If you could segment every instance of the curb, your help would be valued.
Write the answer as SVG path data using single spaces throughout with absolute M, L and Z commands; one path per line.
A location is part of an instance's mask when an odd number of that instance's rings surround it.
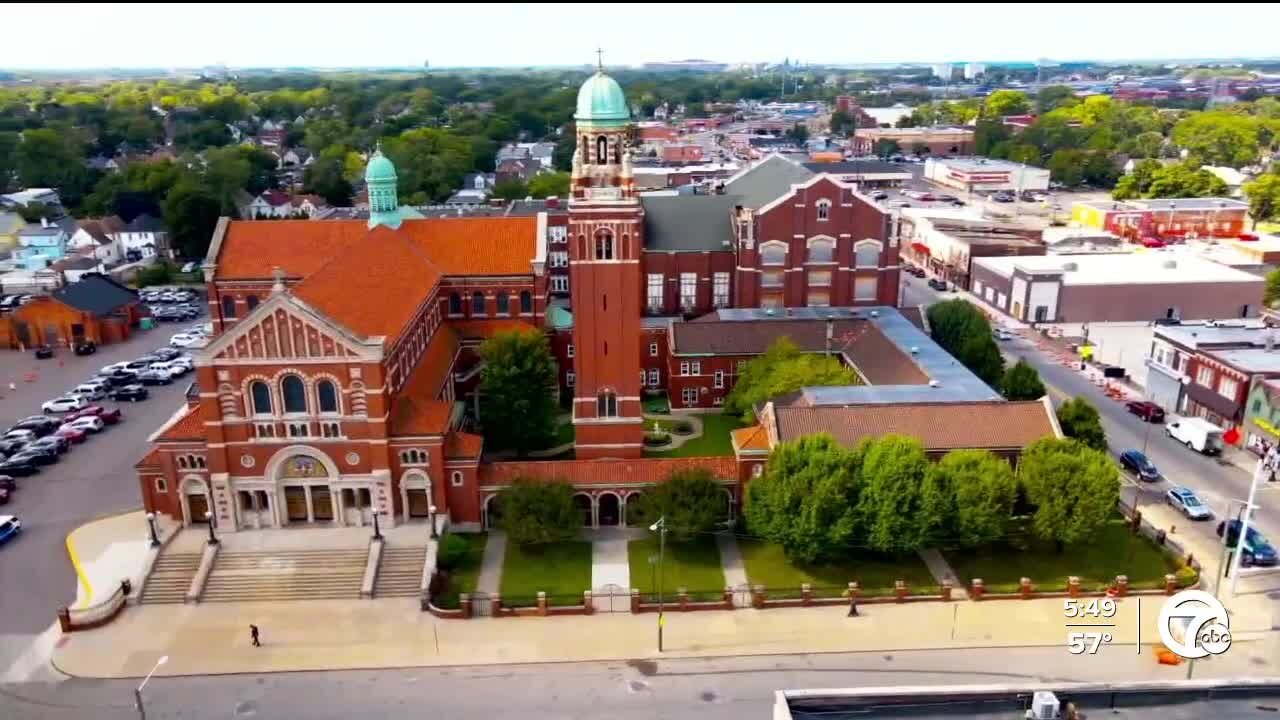
M 93 593 L 92 587 L 81 565 L 72 540 L 72 535 L 85 526 L 103 520 L 139 511 L 144 507 L 138 506 L 128 509 L 103 513 L 86 520 L 78 525 L 67 534 L 64 543 L 70 560 L 77 576 L 79 582 L 84 588 L 86 595 L 84 602 L 77 605 L 77 607 L 84 607 L 91 604 Z

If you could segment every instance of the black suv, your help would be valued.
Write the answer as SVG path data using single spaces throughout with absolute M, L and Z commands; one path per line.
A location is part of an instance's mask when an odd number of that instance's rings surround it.
M 89 341 L 83 341 L 75 344 L 74 349 L 74 354 L 81 356 L 91 355 L 96 353 L 97 348 L 96 343 Z
M 113 390 L 110 395 L 113 400 L 120 401 L 138 401 L 147 399 L 149 393 L 147 389 L 141 385 L 135 384 L 128 384 Z

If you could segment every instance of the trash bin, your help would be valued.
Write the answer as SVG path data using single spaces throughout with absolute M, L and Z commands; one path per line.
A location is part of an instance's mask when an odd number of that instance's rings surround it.
M 140 319 L 139 324 L 140 328 L 144 330 L 149 330 L 154 328 L 155 324 L 154 318 L 148 317 L 144 317 Z

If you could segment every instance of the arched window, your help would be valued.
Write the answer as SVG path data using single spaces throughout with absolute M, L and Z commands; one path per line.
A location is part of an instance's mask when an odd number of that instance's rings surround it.
M 179 469 L 188 469 L 187 457 L 183 455 L 177 456 L 177 464 Z
M 823 239 L 815 239 L 810 241 L 808 249 L 808 262 L 813 263 L 824 262 L 834 262 L 834 241 Z
M 221 301 L 222 307 L 222 312 L 224 319 L 234 319 L 236 315 L 235 297 L 231 296 L 223 296 Z
M 520 313 L 532 313 L 533 311 L 532 294 L 528 291 L 522 291 L 520 294 Z
M 281 391 L 283 400 L 284 412 L 289 413 L 306 413 L 306 404 L 305 389 L 302 379 L 295 375 L 288 375 L 281 381 Z
M 818 201 L 815 203 L 817 210 L 817 221 L 828 221 L 831 205 L 831 201 L 823 199 Z
M 855 267 L 876 267 L 879 265 L 881 252 L 881 244 L 873 240 L 866 240 L 858 243 L 855 247 Z
M 449 299 L 449 314 L 462 314 L 462 300 L 458 293 L 455 292 L 450 294 Z
M 485 314 L 485 300 L 483 294 L 480 292 L 475 292 L 472 296 L 472 305 L 471 310 L 473 314 Z
M 598 394 L 597 401 L 597 417 L 617 417 L 618 413 L 616 394 L 611 391 L 603 391 Z
M 317 394 L 320 413 L 338 413 L 338 401 L 336 388 L 333 382 L 328 380 L 321 380 L 317 386 Z
M 505 292 L 499 292 L 496 297 L 497 314 L 509 314 L 509 295 Z
M 785 244 L 778 242 L 765 243 L 761 247 L 761 265 L 785 265 L 786 261 L 786 248 Z
M 608 161 L 608 147 L 607 138 L 602 135 L 597 137 L 596 163 L 603 164 Z
M 254 381 L 250 387 L 250 392 L 252 400 L 252 412 L 256 415 L 268 415 L 272 414 L 272 405 L 270 391 L 266 383 L 261 381 Z
M 259 298 L 255 295 L 248 295 L 246 298 L 246 304 L 249 312 L 252 312 L 259 304 Z
M 595 260 L 610 260 L 614 259 L 613 244 L 613 238 L 612 233 L 608 230 L 599 230 L 595 236 Z

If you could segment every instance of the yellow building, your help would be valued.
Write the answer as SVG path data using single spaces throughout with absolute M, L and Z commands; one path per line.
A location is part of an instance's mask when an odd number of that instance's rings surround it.
M 18 213 L 14 212 L 4 212 L 0 211 L 0 249 L 11 249 L 17 245 L 17 241 L 18 233 L 25 227 L 26 223 Z

